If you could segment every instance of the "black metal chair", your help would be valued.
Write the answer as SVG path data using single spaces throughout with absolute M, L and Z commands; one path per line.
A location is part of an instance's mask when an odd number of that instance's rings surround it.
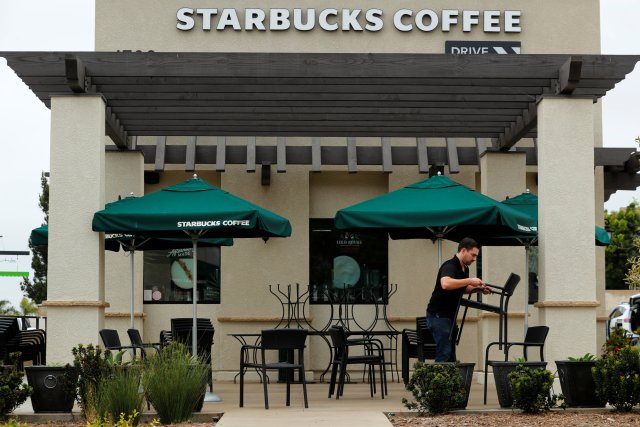
M 504 353 L 505 354 L 504 361 L 507 361 L 509 356 L 509 350 L 513 347 L 518 346 L 523 348 L 523 355 L 525 360 L 529 361 L 527 351 L 529 347 L 535 347 L 539 348 L 540 361 L 544 361 L 544 345 L 550 328 L 546 326 L 534 326 L 528 328 L 523 342 L 492 342 L 487 345 L 485 353 L 484 378 L 484 405 L 487 401 L 487 390 L 488 368 L 489 366 L 493 366 L 493 362 L 497 362 L 497 360 L 489 360 L 489 354 L 491 347 L 501 344 L 506 347 Z
M 426 327 L 426 316 L 416 317 L 416 329 L 403 329 L 402 334 L 402 368 L 402 378 L 405 385 L 409 380 L 409 358 L 415 358 L 422 362 L 435 359 L 436 347 L 435 342 L 431 333 Z
M 143 359 L 146 358 L 146 350 L 144 349 L 152 348 L 156 350 L 156 352 L 160 351 L 161 343 L 144 343 L 141 336 L 139 330 L 131 328 L 126 331 L 128 335 L 131 343 L 131 345 L 134 349 L 134 355 L 136 349 L 140 349 L 141 356 Z
M 290 406 L 290 386 L 296 370 L 301 372 L 300 379 L 303 387 L 304 407 L 308 408 L 306 381 L 304 373 L 304 356 L 305 342 L 309 331 L 302 329 L 285 328 L 281 329 L 270 329 L 261 331 L 261 340 L 259 345 L 242 345 L 240 353 L 240 397 L 239 406 L 244 407 L 244 376 L 247 368 L 261 369 L 262 374 L 265 409 L 269 409 L 267 383 L 267 370 L 279 370 L 286 372 L 286 406 Z M 278 352 L 277 358 L 281 351 L 287 354 L 287 360 L 271 362 L 267 359 L 268 351 Z M 261 356 L 257 361 L 249 357 L 249 352 L 255 352 Z M 294 358 L 296 350 L 298 358 L 297 363 Z
M 333 395 L 335 390 L 336 399 L 343 395 L 347 366 L 350 364 L 363 364 L 367 366 L 371 397 L 376 393 L 375 374 L 375 365 L 379 365 L 381 394 L 382 400 L 387 393 L 386 370 L 383 346 L 379 340 L 369 338 L 357 339 L 348 339 L 347 334 L 342 326 L 334 326 L 329 329 L 333 349 L 332 370 L 328 395 L 329 399 Z M 353 355 L 349 354 L 351 348 L 358 347 L 362 350 L 363 354 Z M 338 385 L 337 392 L 335 389 L 337 378 Z
M 165 330 L 161 330 L 160 332 L 159 339 L 161 347 L 162 348 L 166 346 L 171 344 L 173 342 L 173 338 L 171 332 L 172 331 Z
M 136 348 L 132 346 L 126 346 L 122 345 L 119 335 L 118 331 L 114 329 L 103 329 L 98 332 L 104 344 L 106 350 L 113 350 L 120 351 L 128 349 L 134 350 Z
M 512 272 L 503 287 L 495 285 L 485 284 L 492 289 L 493 294 L 499 297 L 499 304 L 495 305 L 485 303 L 471 299 L 472 294 L 469 294 L 468 298 L 462 298 L 460 302 L 459 306 L 464 307 L 464 311 L 459 331 L 457 337 L 457 342 L 459 342 L 468 308 L 472 308 L 495 313 L 499 315 L 499 336 L 498 343 L 501 350 L 503 345 L 508 339 L 508 306 L 510 297 L 513 295 L 516 287 L 520 281 L 520 276 Z

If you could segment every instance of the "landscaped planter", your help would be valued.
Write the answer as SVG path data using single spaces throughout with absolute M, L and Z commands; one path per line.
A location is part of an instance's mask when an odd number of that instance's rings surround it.
M 65 367 L 59 366 L 55 367 L 41 366 L 29 366 L 25 368 L 28 383 L 33 389 L 31 400 L 34 412 L 71 412 L 74 404 L 74 394 L 64 385 Z
M 459 406 L 452 407 L 452 409 L 465 409 L 468 403 L 471 386 L 473 378 L 475 363 L 456 363 L 459 367 L 459 371 L 463 381 L 463 385 L 465 392 L 465 399 L 463 404 Z M 441 364 L 455 364 L 452 362 L 442 362 Z
M 15 365 L 4 365 L 0 364 L 0 375 L 4 375 L 10 372 L 11 370 L 15 369 Z
M 565 360 L 563 361 L 556 361 L 557 368 L 563 395 L 568 406 L 573 407 L 604 407 L 605 403 L 600 400 L 595 392 L 595 384 L 591 370 L 595 365 L 595 361 L 571 361 Z
M 499 403 L 502 408 L 511 408 L 513 405 L 513 396 L 510 383 L 508 377 L 509 374 L 515 370 L 517 366 L 522 365 L 531 369 L 546 368 L 547 362 L 533 362 L 497 361 L 492 362 L 493 372 Z

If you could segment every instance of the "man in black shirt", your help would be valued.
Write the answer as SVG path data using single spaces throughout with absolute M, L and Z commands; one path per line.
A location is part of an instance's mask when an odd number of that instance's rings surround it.
M 470 293 L 475 290 L 481 291 L 486 294 L 491 292 L 479 278 L 469 278 L 469 267 L 477 258 L 479 254 L 479 244 L 474 240 L 468 237 L 461 240 L 458 246 L 458 251 L 452 258 L 441 265 L 437 276 L 434 290 L 428 303 L 426 323 L 434 338 L 436 345 L 436 362 L 444 362 L 455 361 L 455 356 L 453 350 L 453 342 L 452 329 L 454 325 L 456 312 L 460 299 L 464 293 Z

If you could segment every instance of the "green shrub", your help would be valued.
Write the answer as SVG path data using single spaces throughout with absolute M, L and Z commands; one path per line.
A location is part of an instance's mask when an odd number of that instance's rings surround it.
M 72 353 L 74 357 L 73 365 L 66 365 L 65 381 L 67 385 L 76 396 L 76 400 L 81 408 L 82 413 L 87 420 L 93 420 L 98 414 L 96 406 L 97 404 L 97 398 L 102 380 L 110 375 L 114 366 L 122 365 L 122 359 L 123 351 L 119 352 L 114 355 L 111 351 L 107 350 L 103 353 L 102 349 L 98 346 L 94 346 L 90 344 L 86 346 L 80 344 L 72 349 Z
M 429 413 L 433 415 L 449 412 L 452 408 L 462 406 L 465 400 L 465 391 L 463 387 L 463 379 L 460 374 L 458 364 L 426 364 L 419 362 L 415 364 L 415 370 L 410 379 L 406 387 L 412 394 L 415 401 L 410 402 L 403 397 L 402 402 L 409 410 L 417 410 L 420 414 Z
M 596 387 L 596 393 L 602 400 L 606 401 L 620 411 L 631 411 L 634 406 L 640 403 L 640 357 L 637 348 L 626 345 L 605 353 L 600 359 L 596 361 L 596 366 L 592 369 L 592 373 Z
M 6 368 L 0 371 L 0 419 L 3 419 L 17 407 L 24 403 L 32 391 L 31 387 L 23 383 L 23 375 L 22 371 L 18 371 L 16 367 L 18 363 L 19 353 L 13 353 L 9 356 L 13 364 L 11 368 Z
M 605 356 L 610 354 L 614 354 L 618 352 L 623 348 L 632 346 L 632 339 L 625 330 L 617 326 L 611 333 L 609 337 L 603 346 L 603 355 Z
M 568 361 L 573 362 L 588 362 L 595 361 L 597 357 L 589 353 L 587 353 L 581 356 L 572 357 L 568 357 Z
M 554 378 L 553 374 L 548 370 L 541 368 L 533 369 L 519 364 L 514 371 L 508 374 L 508 378 L 511 386 L 513 398 L 513 406 L 528 414 L 536 414 L 555 406 L 557 401 L 557 396 L 550 393 Z
M 113 423 L 108 420 L 104 420 L 103 418 L 99 417 L 92 421 L 87 423 L 87 427 L 133 427 L 137 425 L 139 421 L 140 415 L 135 409 L 133 413 L 126 418 L 124 414 L 120 414 L 117 421 L 113 422 Z M 150 423 L 145 426 L 154 427 L 158 425 L 158 421 L 155 419 Z
M 22 423 L 15 419 L 9 419 L 5 422 L 0 424 L 0 427 L 28 427 L 27 423 Z
M 100 383 L 97 395 L 96 404 L 96 411 L 102 419 L 115 423 L 122 417 L 126 416 L 133 427 L 139 423 L 143 407 L 143 395 L 139 390 L 140 386 L 141 372 L 140 367 L 133 365 L 125 367 L 115 368 L 111 374 L 103 378 Z
M 206 390 L 208 371 L 208 366 L 200 359 L 191 355 L 182 343 L 173 343 L 160 351 L 157 355 L 147 358 L 143 378 L 143 384 L 147 398 L 156 410 L 162 424 L 176 423 L 190 420 L 193 412 Z

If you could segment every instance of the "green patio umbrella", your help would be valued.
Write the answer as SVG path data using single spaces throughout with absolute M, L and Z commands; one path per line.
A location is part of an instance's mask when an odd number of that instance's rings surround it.
M 426 238 L 438 241 L 438 265 L 442 265 L 442 238 L 458 241 L 467 236 L 479 239 L 488 236 L 508 236 L 512 235 L 525 237 L 535 235 L 535 224 L 529 216 L 454 181 L 444 176 L 438 175 L 337 211 L 335 218 L 335 226 L 340 229 L 364 229 L 386 231 L 392 239 Z
M 92 225 L 94 231 L 140 235 L 165 238 L 183 238 L 187 235 L 192 241 L 194 261 L 197 258 L 197 249 L 199 240 L 204 237 L 211 238 L 241 238 L 260 237 L 266 239 L 270 237 L 288 237 L 291 233 L 291 225 L 287 219 L 229 193 L 206 182 L 195 176 L 183 182 L 140 197 L 129 197 L 106 205 L 104 210 L 94 213 Z M 193 355 L 197 354 L 197 262 L 193 262 L 193 318 L 192 347 Z
M 45 224 L 32 230 L 30 234 L 29 242 L 31 246 L 48 246 L 48 225 Z
M 486 237 L 478 241 L 484 246 L 524 246 L 526 265 L 525 269 L 527 276 L 527 290 L 529 286 L 529 255 L 530 247 L 538 244 L 538 235 L 537 234 L 527 237 L 518 236 Z M 524 193 L 514 197 L 505 199 L 501 203 L 521 212 L 532 218 L 535 222 L 537 231 L 538 215 L 538 197 L 527 189 Z M 598 246 L 605 246 L 610 244 L 610 238 L 607 232 L 602 227 L 595 226 L 595 244 Z M 525 312 L 524 329 L 526 334 L 528 326 L 528 292 L 525 292 Z
M 109 234 L 105 236 L 105 249 L 111 251 L 118 252 L 120 248 L 130 253 L 131 275 L 131 293 L 130 326 L 134 329 L 134 309 L 135 297 L 134 286 L 135 282 L 134 275 L 134 259 L 135 251 L 145 250 L 180 249 L 192 247 L 192 240 L 188 238 L 150 238 L 125 234 Z M 33 229 L 30 235 L 30 242 L 32 246 L 48 246 L 48 224 Z M 220 238 L 218 239 L 200 239 L 200 245 L 208 247 L 221 246 L 229 246 L 233 245 L 233 240 L 229 238 Z

